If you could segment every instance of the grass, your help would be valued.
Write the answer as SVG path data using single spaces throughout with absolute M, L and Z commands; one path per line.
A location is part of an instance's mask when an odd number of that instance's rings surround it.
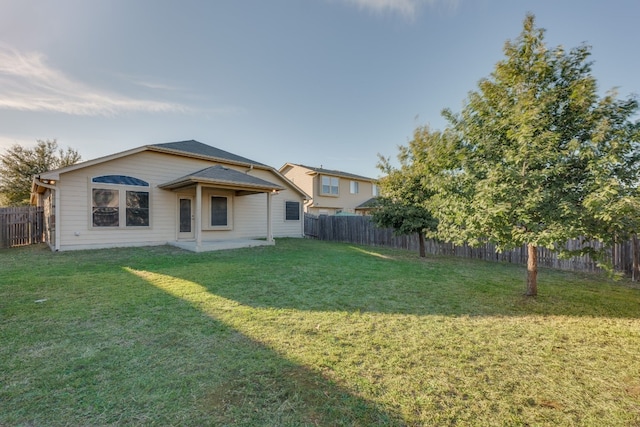
M 137 248 L 54 253 L 41 246 L 0 251 L 0 425 L 226 425 L 255 426 L 343 425 L 624 426 L 640 426 L 640 289 L 625 281 L 614 282 L 602 276 L 542 269 L 539 276 L 539 298 L 524 299 L 524 270 L 517 266 L 451 258 L 420 258 L 408 252 L 287 238 L 275 246 L 196 254 L 169 247 Z

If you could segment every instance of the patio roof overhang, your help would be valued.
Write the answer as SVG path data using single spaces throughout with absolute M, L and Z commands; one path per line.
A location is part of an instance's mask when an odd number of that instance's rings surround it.
M 210 186 L 218 188 L 222 188 L 236 191 L 236 195 L 240 196 L 252 194 L 276 192 L 286 189 L 284 187 L 242 172 L 219 165 L 215 165 L 192 173 L 160 185 L 159 188 L 170 190 L 178 190 L 200 184 L 204 186 Z

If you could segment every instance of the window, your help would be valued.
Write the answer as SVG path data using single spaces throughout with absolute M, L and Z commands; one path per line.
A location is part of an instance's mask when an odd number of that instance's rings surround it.
M 142 191 L 126 191 L 126 227 L 135 226 L 149 226 L 149 193 Z
M 350 193 L 353 194 L 358 194 L 359 190 L 359 183 L 356 181 L 350 181 Z
M 372 194 L 375 198 L 376 197 L 379 195 L 379 190 L 377 185 L 376 184 L 372 184 Z
M 134 186 L 138 186 L 149 187 L 149 184 L 147 182 L 140 179 L 128 176 L 118 175 L 107 175 L 103 176 L 95 177 L 92 180 L 93 183 L 98 183 L 113 184 Z
M 300 203 L 293 201 L 285 201 L 285 220 L 290 221 L 300 221 Z
M 322 182 L 321 193 L 327 195 L 339 195 L 339 180 L 337 177 L 323 176 L 321 178 Z
M 228 224 L 228 201 L 227 197 L 221 196 L 211 196 L 211 220 L 210 225 L 213 227 L 226 227 Z
M 119 190 L 103 189 L 92 189 L 92 207 L 93 227 L 119 227 Z
M 92 227 L 100 228 L 136 227 L 149 227 L 150 221 L 149 191 L 140 187 L 149 187 L 148 183 L 137 178 L 119 175 L 108 175 L 91 178 L 91 221 Z

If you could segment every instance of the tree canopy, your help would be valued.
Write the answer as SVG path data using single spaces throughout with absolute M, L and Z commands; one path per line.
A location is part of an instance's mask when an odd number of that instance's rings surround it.
M 74 164 L 82 159 L 76 150 L 69 148 L 65 150 L 59 149 L 56 139 L 43 141 L 38 139 L 35 147 L 29 148 L 16 144 L 10 147 L 0 158 L 0 197 L 6 205 L 13 206 L 28 205 L 29 203 L 32 180 L 33 176 L 45 172 Z
M 419 252 L 421 257 L 426 257 L 425 244 L 425 232 L 437 230 L 437 222 L 426 205 L 431 195 L 428 189 L 422 184 L 423 178 L 418 169 L 420 156 L 425 152 L 422 148 L 425 146 L 424 141 L 429 139 L 430 135 L 427 128 L 415 130 L 414 140 L 410 142 L 408 147 L 399 147 L 400 152 L 397 157 L 400 163 L 400 167 L 394 167 L 388 159 L 381 156 L 377 167 L 386 175 L 379 180 L 381 194 L 378 198 L 376 208 L 372 214 L 372 219 L 378 226 L 393 228 L 396 234 L 401 235 L 417 234 L 419 241 Z
M 586 44 L 567 51 L 562 47 L 549 48 L 544 41 L 544 30 L 536 28 L 534 15 L 526 15 L 521 35 L 514 41 L 507 41 L 504 48 L 505 58 L 497 63 L 490 76 L 479 81 L 477 90 L 470 92 L 460 114 L 444 109 L 443 114 L 449 123 L 446 136 L 427 148 L 436 155 L 413 156 L 421 163 L 423 183 L 433 194 L 428 205 L 438 221 L 438 236 L 449 241 L 476 243 L 483 241 L 493 242 L 501 250 L 527 245 L 529 254 L 526 295 L 537 295 L 537 250 L 539 246 L 560 250 L 567 240 L 580 237 L 608 242 L 637 230 L 639 221 L 638 200 L 638 123 L 630 121 L 639 109 L 636 99 L 618 100 L 614 91 L 600 98 L 589 60 L 590 49 Z

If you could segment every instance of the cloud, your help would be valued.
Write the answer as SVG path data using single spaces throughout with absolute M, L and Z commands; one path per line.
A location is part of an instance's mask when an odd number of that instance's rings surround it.
M 22 111 L 55 112 L 72 115 L 89 116 L 112 116 L 125 112 L 178 112 L 187 113 L 193 111 L 190 107 L 176 103 L 132 98 L 124 95 L 98 89 L 72 79 L 60 71 L 49 66 L 44 55 L 36 52 L 22 53 L 14 49 L 0 45 L 0 109 L 6 109 Z
M 32 146 L 36 144 L 36 139 L 32 139 L 23 137 L 22 136 L 18 137 L 11 137 L 0 135 L 0 155 L 4 154 L 4 152 L 14 145 L 20 145 L 24 147 L 28 147 Z
M 423 5 L 434 6 L 442 5 L 448 8 L 455 9 L 457 8 L 459 0 L 341 0 L 348 3 L 353 4 L 363 9 L 371 10 L 377 13 L 383 13 L 390 12 L 397 13 L 409 18 L 415 18 Z

